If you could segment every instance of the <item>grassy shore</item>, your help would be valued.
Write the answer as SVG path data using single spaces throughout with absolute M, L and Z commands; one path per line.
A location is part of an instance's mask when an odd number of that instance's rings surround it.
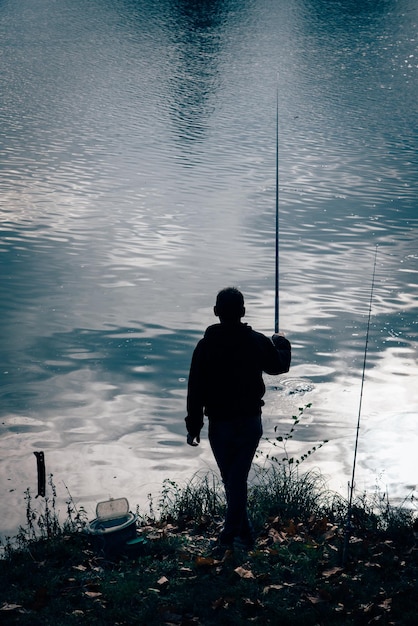
M 418 613 L 418 564 L 414 513 L 412 509 L 391 507 L 384 494 L 357 497 L 347 526 L 347 504 L 341 497 L 329 493 L 320 476 L 273 466 L 260 472 L 250 490 L 250 507 L 258 535 L 254 551 L 248 552 L 237 549 L 221 552 L 212 549 L 221 524 L 224 507 L 223 491 L 214 474 L 196 478 L 183 488 L 168 480 L 164 483 L 159 501 L 150 505 L 148 514 L 138 516 L 137 535 L 142 538 L 131 552 L 106 554 L 92 547 L 82 513 L 68 503 L 68 516 L 64 523 L 58 521 L 54 508 L 54 494 L 45 500 L 42 512 L 34 511 L 32 498 L 27 491 L 27 524 L 14 539 L 5 542 L 0 567 L 0 624 L 19 624 L 64 626 L 83 623 L 94 625 L 209 625 L 221 624 L 324 625 L 393 624 L 416 626 Z

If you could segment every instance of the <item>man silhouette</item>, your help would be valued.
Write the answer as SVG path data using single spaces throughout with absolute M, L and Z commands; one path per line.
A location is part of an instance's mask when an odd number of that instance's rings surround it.
M 223 547 L 232 547 L 234 543 L 248 549 L 254 545 L 254 536 L 247 512 L 247 481 L 252 461 L 262 435 L 261 413 L 265 389 L 262 372 L 275 375 L 288 372 L 291 358 L 291 345 L 283 335 L 274 334 L 271 340 L 241 321 L 245 314 L 244 297 L 238 289 L 229 286 L 218 293 L 214 310 L 215 316 L 219 317 L 220 323 L 209 326 L 193 352 L 188 382 L 186 427 L 187 431 L 187 444 L 197 446 L 200 441 L 200 432 L 206 415 L 209 421 L 208 431 L 210 444 L 225 487 L 227 507 L 224 526 L 219 537 L 219 544 Z

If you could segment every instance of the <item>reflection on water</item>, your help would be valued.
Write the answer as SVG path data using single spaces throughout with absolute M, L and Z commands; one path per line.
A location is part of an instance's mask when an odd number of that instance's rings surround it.
M 124 496 L 143 505 L 149 492 L 157 493 L 164 478 L 187 479 L 197 470 L 214 467 L 206 436 L 197 450 L 184 444 L 184 416 L 188 366 L 193 346 L 211 321 L 215 292 L 229 284 L 240 285 L 247 299 L 248 322 L 267 334 L 272 333 L 274 300 L 275 123 L 276 85 L 279 89 L 280 231 L 280 322 L 293 345 L 293 367 L 286 377 L 267 379 L 264 433 L 284 427 L 300 405 L 313 404 L 294 445 L 298 448 L 329 438 L 313 460 L 330 479 L 331 486 L 345 492 L 351 471 L 375 244 L 378 252 L 358 461 L 358 488 L 369 487 L 379 479 L 396 500 L 416 488 L 417 474 L 412 462 L 416 414 L 417 320 L 416 186 L 418 179 L 416 115 L 418 54 L 416 36 L 418 9 L 412 0 L 394 2 L 224 1 L 210 2 L 123 0 L 1 4 L 0 148 L 0 308 L 1 314 L 0 467 L 2 531 L 13 531 L 22 520 L 24 488 L 36 484 L 34 450 L 45 450 L 47 468 L 93 516 L 97 500 Z

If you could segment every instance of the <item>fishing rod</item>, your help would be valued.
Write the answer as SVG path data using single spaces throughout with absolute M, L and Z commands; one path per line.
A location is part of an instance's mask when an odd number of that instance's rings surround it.
M 279 92 L 278 83 L 277 81 L 276 94 L 276 209 L 275 232 L 275 333 L 279 333 Z
M 366 336 L 361 383 L 359 406 L 355 442 L 353 462 L 347 514 L 342 560 L 343 566 L 345 563 L 348 549 L 353 496 L 354 491 L 355 475 L 360 428 L 362 403 L 367 357 L 372 307 L 376 271 L 377 253 L 378 245 L 376 245 L 374 257 L 374 261 L 370 295 Z

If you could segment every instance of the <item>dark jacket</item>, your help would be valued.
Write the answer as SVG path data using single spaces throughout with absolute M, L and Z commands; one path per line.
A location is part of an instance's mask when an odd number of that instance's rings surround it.
M 262 372 L 275 375 L 287 372 L 290 366 L 291 350 L 289 341 L 282 336 L 274 335 L 274 342 L 262 334 L 253 330 L 249 325 L 242 323 L 223 323 L 208 326 L 203 338 L 198 342 L 193 354 L 188 383 L 187 411 L 186 424 L 188 433 L 193 436 L 198 436 L 203 425 L 203 414 L 207 415 L 210 420 L 233 420 L 260 415 L 265 387 L 262 376 Z

